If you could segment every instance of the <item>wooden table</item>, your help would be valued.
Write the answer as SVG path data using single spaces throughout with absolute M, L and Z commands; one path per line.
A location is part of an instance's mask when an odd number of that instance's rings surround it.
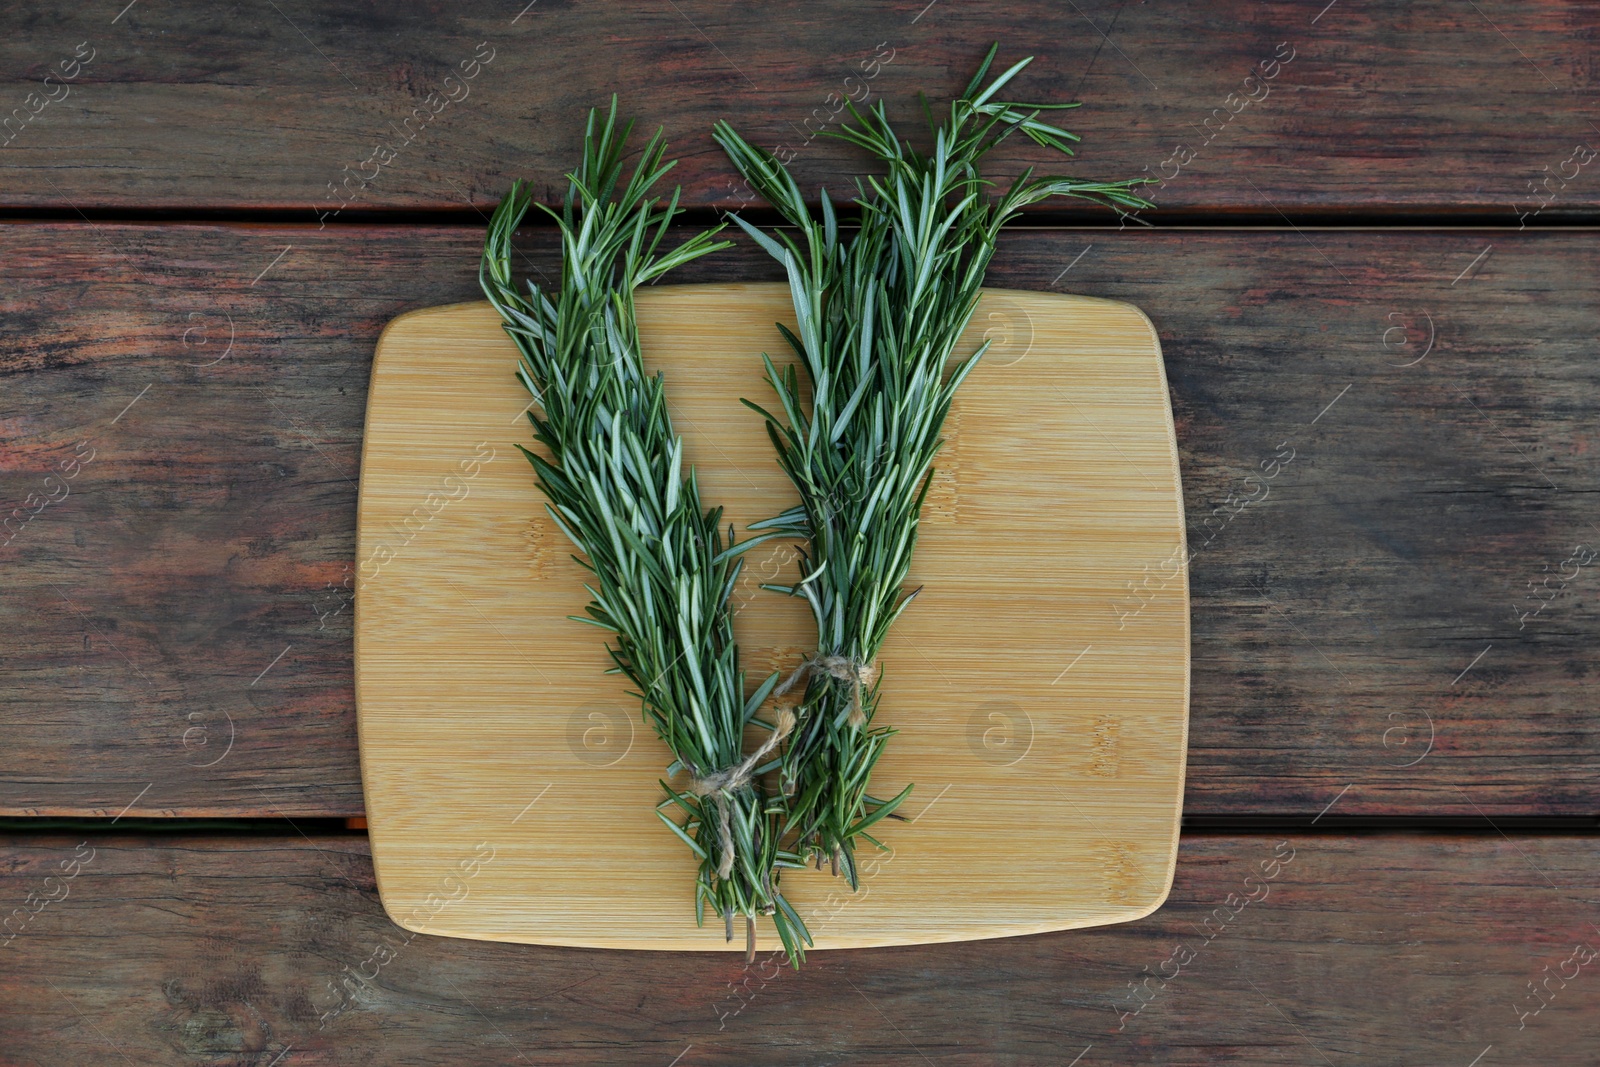
M 948 0 L 746 8 L 712 4 L 471 4 L 412 10 L 286 0 L 243 8 L 115 2 L 17 14 L 4 38 L 0 270 L 0 501 L 13 520 L 1 536 L 1 896 L 13 936 L 0 947 L 0 1064 L 1182 1064 L 1592 1064 L 1600 1032 L 1595 605 L 1600 590 L 1595 219 L 1600 216 L 1594 3 L 1133 3 Z M 765 144 L 790 148 L 803 186 L 844 188 L 855 157 L 824 136 L 842 94 L 945 98 L 995 38 L 1009 56 L 1038 55 L 1022 82 L 1029 97 L 1083 100 L 1077 174 L 1165 177 L 1141 221 L 1059 207 L 1033 213 L 1004 240 L 990 284 L 1127 299 L 1159 327 L 1178 427 L 1193 545 L 1193 700 L 1185 834 L 1170 903 L 1129 926 L 990 942 L 820 954 L 798 975 L 722 957 L 531 948 L 406 935 L 381 911 L 363 832 L 351 676 L 353 529 L 363 406 L 376 332 L 401 311 L 473 298 L 484 218 L 514 176 L 552 197 L 575 158 L 581 112 L 616 91 L 643 127 L 666 126 L 695 223 L 747 202 L 707 133 L 723 117 Z M 772 263 L 747 243 L 679 273 L 678 282 L 776 278 Z M 1285 441 L 1297 457 L 1262 502 L 1234 512 L 1244 477 Z M 521 239 L 530 264 L 553 270 L 549 229 Z M 1009 145 L 1002 170 L 1038 158 Z

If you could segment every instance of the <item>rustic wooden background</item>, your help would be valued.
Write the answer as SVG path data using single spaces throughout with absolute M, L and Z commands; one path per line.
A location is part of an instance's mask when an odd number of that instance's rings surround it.
M 477 3 L 421 7 L 287 0 L 240 6 L 97 0 L 84 6 L 11 4 L 0 48 L 0 511 L 0 715 L 6 754 L 0 765 L 0 1064 L 1020 1064 L 1593 1064 L 1600 1033 L 1595 597 L 1600 581 L 1595 337 L 1600 114 L 1594 107 L 1600 3 L 957 1 L 798 5 Z M 1193 702 L 1185 833 L 1172 900 L 1150 919 L 1120 927 L 975 944 L 821 954 L 798 976 L 716 955 L 654 955 L 409 939 L 380 910 L 364 835 L 352 702 L 350 578 L 363 401 L 376 333 L 401 311 L 474 297 L 483 219 L 513 176 L 553 194 L 575 156 L 581 111 L 616 92 L 643 127 L 666 126 L 698 222 L 747 200 L 707 134 L 720 118 L 793 156 L 802 183 L 843 188 L 853 154 L 823 136 L 841 95 L 946 97 L 995 38 L 1010 56 L 1037 55 L 1021 85 L 1039 99 L 1080 99 L 1078 174 L 1164 177 L 1142 221 L 1060 206 L 1035 213 L 1005 239 L 991 284 L 1128 299 L 1154 319 L 1166 354 L 1193 545 Z M 774 267 L 745 242 L 675 280 L 770 279 Z M 1283 441 L 1297 454 L 1263 501 L 1233 514 L 1230 498 Z M 550 231 L 522 235 L 530 266 L 552 269 Z M 1001 170 L 1036 157 L 1016 146 Z

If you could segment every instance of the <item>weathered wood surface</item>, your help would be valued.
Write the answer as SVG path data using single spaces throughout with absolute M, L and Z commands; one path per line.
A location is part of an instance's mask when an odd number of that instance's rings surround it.
M 1122 926 L 984 942 L 815 954 L 798 975 L 763 956 L 747 971 L 737 956 L 544 948 L 407 935 L 380 910 L 363 838 L 92 837 L 12 837 L 0 886 L 16 937 L 0 948 L 0 1062 L 22 1064 L 152 1063 L 311 1064 L 817 1064 L 1138 1064 L 1591 1065 L 1600 1030 L 1593 885 L 1600 874 L 1591 838 L 1397 835 L 1186 836 L 1170 903 L 1150 918 Z
M 1595 82 L 1593 33 L 1600 5 L 1544 1 L 1530 4 L 1233 2 L 1201 5 L 901 0 L 892 4 L 722 5 L 696 0 L 665 4 L 476 3 L 399 9 L 289 0 L 234 9 L 189 4 L 42 5 L 13 13 L 0 48 L 2 206 L 55 209 L 280 209 L 313 218 L 337 210 L 469 210 L 493 203 L 514 176 L 532 178 L 548 197 L 575 159 L 581 112 L 618 92 L 643 129 L 665 125 L 680 155 L 689 203 L 731 205 L 742 198 L 708 132 L 722 118 L 793 159 L 802 186 L 841 189 L 858 164 L 848 148 L 823 136 L 846 99 L 893 99 L 910 122 L 917 90 L 940 98 L 962 87 L 989 40 L 1002 40 L 1006 55 L 1039 57 L 1018 87 L 1031 97 L 1085 101 L 1068 125 L 1084 137 L 1078 172 L 1106 177 L 1152 174 L 1173 179 L 1156 196 L 1162 207 L 1190 213 L 1471 214 L 1505 220 L 1571 218 L 1600 204 L 1594 149 L 1600 138 L 1587 107 Z M 1007 146 L 1008 163 L 1028 155 Z
M 990 284 L 1118 298 L 1142 306 L 1159 328 L 1173 397 L 1193 556 L 1193 695 L 1186 812 L 1197 814 L 1345 814 L 1595 814 L 1592 782 L 1600 759 L 1593 651 L 1600 540 L 1593 479 L 1600 369 L 1591 355 L 1598 250 L 1589 235 L 1527 232 L 1017 231 L 1004 241 Z M 0 772 L 0 811 L 17 814 L 359 815 L 361 803 L 352 701 L 350 592 L 357 469 L 368 369 L 378 330 L 401 311 L 475 298 L 478 228 L 10 225 L 0 229 L 1 502 L 5 512 L 62 492 L 0 549 L 6 595 L 0 601 L 0 723 L 10 752 Z M 702 261 L 675 281 L 773 280 L 773 265 L 747 246 Z M 1158 559 L 1149 580 L 1117 607 L 1137 627 L 1140 599 L 1161 595 Z M 530 264 L 553 272 L 548 233 L 526 238 Z

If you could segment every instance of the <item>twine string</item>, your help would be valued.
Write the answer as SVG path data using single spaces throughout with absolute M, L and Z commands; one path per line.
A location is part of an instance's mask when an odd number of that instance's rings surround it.
M 720 854 L 717 874 L 720 879 L 726 879 L 731 875 L 734 862 L 734 844 L 731 826 L 731 811 L 726 794 L 749 784 L 756 768 L 775 750 L 794 728 L 796 719 L 791 707 L 779 705 L 775 714 L 775 727 L 770 735 L 755 751 L 733 766 L 692 779 L 689 790 L 701 798 L 710 798 L 718 810 L 718 845 Z
M 735 765 L 691 779 L 690 791 L 697 796 L 709 799 L 717 810 L 717 829 L 719 856 L 717 875 L 721 880 L 730 877 L 736 859 L 728 794 L 751 783 L 755 771 L 788 736 L 797 724 L 792 706 L 780 704 L 776 708 L 774 729 L 758 748 Z M 851 700 L 848 721 L 854 728 L 865 725 L 862 694 L 864 689 L 875 682 L 879 673 L 878 666 L 845 656 L 819 653 L 802 662 L 770 693 L 773 698 L 782 697 L 813 672 L 819 672 L 851 686 Z
M 863 662 L 852 657 L 820 653 L 804 661 L 773 691 L 773 696 L 782 696 L 801 680 L 813 671 L 819 671 L 838 681 L 852 684 L 850 710 L 848 720 L 851 726 L 860 727 L 865 724 L 862 695 L 863 689 L 876 681 L 880 670 L 877 664 Z

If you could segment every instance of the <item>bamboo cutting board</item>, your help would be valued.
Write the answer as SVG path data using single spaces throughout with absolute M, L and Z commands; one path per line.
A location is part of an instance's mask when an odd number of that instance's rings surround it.
M 1188 710 L 1189 624 L 1183 514 L 1174 434 L 1158 340 L 1143 313 L 1124 303 L 1069 296 L 988 289 L 960 351 L 968 354 L 987 334 L 995 343 L 961 391 L 929 497 L 910 583 L 926 587 L 885 644 L 879 721 L 900 727 L 875 775 L 880 797 L 917 783 L 901 810 L 911 821 L 883 824 L 888 853 L 863 853 L 860 891 L 816 870 L 785 872 L 782 886 L 822 948 L 879 946 L 1007 936 L 1131 920 L 1155 910 L 1171 887 L 1181 807 Z M 692 855 L 653 815 L 668 754 L 608 666 L 600 632 L 566 619 L 584 608 L 583 577 L 514 443 L 530 443 L 526 393 L 512 376 L 517 354 L 487 302 L 420 310 L 392 321 L 379 341 L 369 397 L 359 500 L 355 683 L 366 806 L 380 896 L 391 918 L 410 930 L 472 938 L 592 947 L 743 950 L 715 920 L 694 926 Z M 745 284 L 641 289 L 637 303 L 645 360 L 666 373 L 676 428 L 701 476 L 703 497 L 742 529 L 793 502 L 759 418 L 737 398 L 768 399 L 759 354 L 787 361 L 775 320 L 794 325 L 785 284 Z M 761 581 L 794 580 L 794 550 L 777 542 L 752 551 L 734 598 L 737 635 L 751 680 L 791 667 L 810 650 L 805 603 L 759 590 Z M 778 947 L 769 924 L 761 924 L 762 950 Z

